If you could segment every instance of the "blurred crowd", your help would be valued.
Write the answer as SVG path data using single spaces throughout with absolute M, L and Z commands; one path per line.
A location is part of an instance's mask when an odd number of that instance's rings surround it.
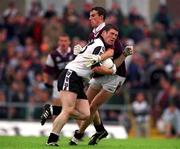
M 85 44 L 91 28 L 89 24 L 89 12 L 94 5 L 85 2 L 80 14 L 71 2 L 66 5 L 61 16 L 57 13 L 54 5 L 50 4 L 46 10 L 42 8 L 40 3 L 33 1 L 27 15 L 24 14 L 18 10 L 15 3 L 10 2 L 5 11 L 0 13 L 0 101 L 0 118 L 7 119 L 25 119 L 27 120 L 38 119 L 41 111 L 40 107 L 50 99 L 50 95 L 48 91 L 45 87 L 42 80 L 42 69 L 48 54 L 57 47 L 58 37 L 63 33 L 68 34 L 71 40 L 72 47 L 78 43 Z M 106 22 L 116 25 L 120 31 L 119 36 L 123 43 L 130 42 L 134 44 L 136 52 L 131 58 L 127 67 L 128 73 L 127 79 L 123 89 L 115 97 L 119 99 L 121 105 L 127 106 L 132 105 L 132 113 L 137 123 L 148 122 L 150 115 L 152 119 L 152 125 L 155 126 L 159 121 L 164 119 L 165 124 L 169 124 L 165 128 L 167 136 L 171 136 L 169 129 L 172 122 L 179 126 L 175 131 L 180 134 L 180 120 L 170 120 L 164 116 L 169 108 L 173 105 L 175 109 L 168 111 L 178 113 L 180 108 L 180 24 L 180 20 L 173 20 L 165 5 L 161 5 L 151 20 L 151 24 L 147 24 L 146 20 L 138 11 L 135 7 L 131 8 L 127 16 L 123 14 L 119 5 L 113 2 L 112 7 L 108 12 Z M 108 120 L 119 120 L 118 112 L 112 110 L 104 113 L 104 118 Z M 138 129 L 140 132 L 142 128 L 149 126 L 145 125 Z M 172 128 L 175 129 L 173 123 Z

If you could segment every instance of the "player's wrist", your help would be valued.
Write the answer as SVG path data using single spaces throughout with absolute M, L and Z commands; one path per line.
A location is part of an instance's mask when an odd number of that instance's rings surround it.
M 97 58 L 97 62 L 100 62 L 102 59 L 100 55 L 98 55 Z
M 123 53 L 122 53 L 124 57 L 127 57 L 128 55 L 124 50 Z

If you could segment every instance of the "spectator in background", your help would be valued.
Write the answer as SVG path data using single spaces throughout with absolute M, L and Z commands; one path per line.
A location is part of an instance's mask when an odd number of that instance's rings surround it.
M 157 89 L 160 89 L 160 81 L 162 77 L 168 79 L 169 79 L 168 73 L 167 73 L 165 69 L 165 65 L 163 60 L 163 56 L 162 58 L 161 53 L 157 52 L 156 52 L 152 54 L 152 65 L 148 68 L 149 70 L 148 69 L 149 77 L 149 82 L 150 88 L 151 86 L 154 90 L 155 92 L 155 96 L 157 92 Z
M 32 28 L 29 24 L 28 26 L 29 20 L 27 20 L 25 16 L 22 14 L 18 13 L 16 16 L 16 23 L 15 36 L 16 34 L 18 41 L 19 39 L 20 44 L 24 45 L 25 43 L 25 38 L 31 35 Z
M 164 126 L 165 136 L 169 138 L 170 137 L 180 137 L 180 112 L 179 110 L 173 102 L 170 102 L 169 106 L 167 107 L 163 113 L 162 117 L 161 117 L 165 127 Z
M 6 52 L 7 44 L 7 30 L 4 28 L 0 28 L 0 59 L 2 60 L 4 56 L 5 56 L 7 51 Z
M 88 2 L 85 2 L 83 6 L 83 10 L 82 14 L 83 12 L 83 16 L 88 22 L 89 20 L 89 12 L 90 12 L 92 8 L 92 4 Z
M 50 17 L 57 16 L 57 12 L 56 12 L 54 4 L 49 4 L 47 9 L 44 14 L 44 18 L 49 20 L 50 19 L 52 18 Z
M 117 26 L 121 26 L 124 19 L 124 16 L 120 7 L 118 3 L 114 2 L 112 4 L 112 8 L 111 9 L 108 13 L 108 15 L 110 15 L 111 17 L 111 15 L 116 17 L 117 19 Z
M 124 18 L 122 22 L 122 25 L 120 25 L 120 35 L 123 37 L 128 38 L 130 34 L 133 29 L 132 23 L 131 25 L 128 19 L 129 18 Z
M 15 2 L 14 1 L 10 1 L 8 4 L 8 8 L 4 11 L 3 15 L 5 18 L 15 16 L 17 14 L 18 10 L 15 5 Z
M 10 102 L 12 103 L 21 104 L 19 103 L 24 103 L 28 102 L 28 95 L 27 88 L 25 88 L 25 83 L 21 81 L 15 80 L 17 81 L 13 81 L 13 82 L 10 89 L 10 95 L 9 99 L 10 97 Z M 27 115 L 26 116 L 27 112 L 27 108 L 23 106 L 15 107 L 13 107 L 12 105 L 11 110 L 13 110 L 13 112 L 11 116 L 13 117 L 11 118 L 25 119 Z M 21 74 L 19 74 L 15 75 L 19 78 L 19 76 L 17 76 Z
M 146 72 L 144 71 L 145 69 L 145 60 L 143 56 L 139 54 L 136 54 L 132 56 L 131 62 L 128 67 L 127 83 L 126 81 L 126 83 L 129 89 L 129 93 L 128 94 L 130 95 L 130 99 L 134 99 L 133 98 L 137 91 L 141 90 L 141 89 L 145 88 L 146 80 L 145 75 L 146 77 Z
M 149 127 L 150 113 L 150 107 L 146 100 L 145 101 L 145 97 L 143 93 L 144 92 L 138 92 L 136 95 L 135 100 L 132 104 L 132 109 L 135 120 L 136 128 L 136 136 L 139 137 L 148 137 L 149 135 L 150 125 Z
M 158 22 L 162 24 L 165 28 L 165 29 L 169 29 L 171 22 L 170 14 L 169 13 L 166 5 L 160 5 L 159 8 L 158 12 L 156 13 L 154 18 L 154 22 Z
M 16 31 L 16 17 L 14 16 L 10 16 L 6 18 L 4 23 L 4 27 L 7 31 L 7 40 L 13 40 L 11 39 L 16 38 L 16 33 L 15 35 Z
M 51 49 L 55 48 L 56 44 L 58 43 L 59 35 L 61 35 L 64 31 L 63 32 L 63 27 L 61 23 L 59 22 L 57 17 L 56 15 L 52 15 L 50 19 L 48 20 L 47 21 L 46 25 L 44 25 L 43 34 L 43 36 L 47 36 L 49 38 L 50 48 Z
M 152 45 L 154 43 L 156 43 L 154 42 L 158 40 L 159 44 L 158 45 L 158 49 L 155 47 L 154 46 L 153 51 L 160 50 L 160 49 L 165 47 L 166 44 L 165 43 L 167 42 L 167 38 L 166 34 L 168 33 L 165 32 L 165 28 L 161 23 L 157 22 L 155 23 L 154 24 L 154 25 L 151 31 L 150 36 L 152 41 L 153 41 Z
M 174 40 L 178 46 L 179 48 L 180 46 L 180 20 L 176 20 L 170 29 L 169 34 L 170 36 L 168 37 Z
M 44 14 L 42 7 L 41 8 L 41 3 L 40 2 L 36 0 L 32 0 L 31 2 L 31 6 L 29 11 L 28 12 L 28 18 L 32 20 L 34 20 L 35 17 L 39 16 L 43 16 L 43 12 Z
M 74 7 L 74 4 L 73 3 L 69 3 L 65 8 L 63 13 L 63 17 L 64 31 L 66 33 L 69 35 L 70 39 L 74 38 L 78 36 L 81 39 L 86 40 L 87 36 L 87 34 L 82 24 L 78 22 L 82 21 L 81 20 L 80 16 L 79 16 Z
M 178 106 L 180 97 L 176 87 L 171 84 L 167 79 L 163 78 L 161 78 L 160 81 L 161 90 L 159 91 L 158 92 L 157 97 L 156 95 L 155 100 L 153 104 L 154 108 L 152 109 L 154 109 L 152 114 L 153 114 L 154 122 L 156 123 L 157 121 L 161 116 L 165 108 L 166 109 L 168 107 L 168 103 L 172 103 L 171 102 L 178 104 L 176 105 Z
M 129 36 L 129 38 L 133 39 L 135 43 L 136 44 L 144 40 L 145 38 L 144 27 L 145 23 L 144 25 L 144 19 L 142 17 L 138 17 L 140 18 L 135 19 L 133 23 L 133 25 L 134 25 L 132 30 Z
M 35 15 L 34 20 L 32 27 L 32 37 L 38 46 L 39 46 L 42 41 L 43 31 L 43 18 L 40 16 L 36 16 Z
M 134 25 L 135 21 L 139 19 L 139 18 L 143 18 L 142 17 L 138 11 L 136 7 L 132 7 L 130 10 L 129 15 L 128 13 L 128 18 L 130 22 L 130 23 Z

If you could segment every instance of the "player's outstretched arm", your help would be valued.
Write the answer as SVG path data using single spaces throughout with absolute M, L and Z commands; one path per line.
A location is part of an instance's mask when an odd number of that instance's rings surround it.
M 127 56 L 132 55 L 133 55 L 135 51 L 133 47 L 134 46 L 126 46 L 123 52 L 119 57 L 114 60 L 114 62 L 117 68 L 118 67 L 123 63 L 123 62 Z
M 101 61 L 103 61 L 107 59 L 108 58 L 112 57 L 114 54 L 114 49 L 109 48 L 108 50 L 107 48 L 107 51 L 100 55 L 101 59 Z

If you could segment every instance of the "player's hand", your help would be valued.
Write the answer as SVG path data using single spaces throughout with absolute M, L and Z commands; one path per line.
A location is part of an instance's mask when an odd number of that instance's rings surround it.
M 134 50 L 133 46 L 126 46 L 123 52 L 123 55 L 126 57 L 130 55 L 134 54 Z
M 101 61 L 101 59 L 100 55 L 88 54 L 84 55 L 83 58 L 85 58 L 87 61 L 85 64 L 86 67 L 90 67 L 95 64 Z
M 73 49 L 73 53 L 74 55 L 78 55 L 82 50 L 84 48 L 80 47 L 82 46 L 78 44 L 76 45 L 75 45 Z

